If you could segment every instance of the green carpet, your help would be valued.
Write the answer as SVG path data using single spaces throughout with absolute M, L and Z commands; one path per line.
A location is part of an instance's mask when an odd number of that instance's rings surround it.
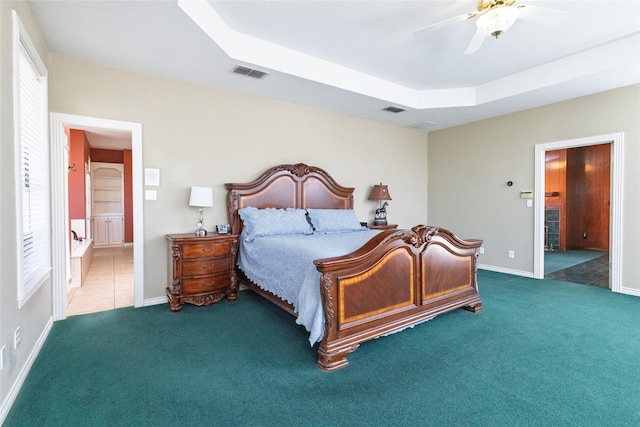
M 477 315 L 460 309 L 410 329 L 362 344 L 349 358 L 350 366 L 329 373 L 316 368 L 316 348 L 309 348 L 305 329 L 295 324 L 292 317 L 247 290 L 233 303 L 225 301 L 210 307 L 185 306 L 182 312 L 172 314 L 167 305 L 134 309 L 130 308 L 70 318 L 55 324 L 6 421 L 5 426 L 346 426 L 498 426 L 638 426 L 640 417 L 640 299 L 592 287 L 481 271 L 478 282 L 485 310 Z
M 544 252 L 544 268 L 545 274 L 549 274 L 593 259 L 606 255 L 606 252 L 590 250 L 569 250 L 565 251 L 560 251 Z

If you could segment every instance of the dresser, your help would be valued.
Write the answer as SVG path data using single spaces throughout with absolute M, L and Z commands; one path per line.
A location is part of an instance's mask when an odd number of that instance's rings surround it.
M 169 243 L 169 269 L 168 286 L 166 290 L 172 312 L 180 311 L 184 303 L 188 303 L 200 306 L 213 304 L 218 302 L 225 296 L 230 302 L 237 298 L 238 286 L 235 269 L 238 235 L 212 233 L 204 237 L 196 237 L 193 233 L 169 235 L 165 236 Z

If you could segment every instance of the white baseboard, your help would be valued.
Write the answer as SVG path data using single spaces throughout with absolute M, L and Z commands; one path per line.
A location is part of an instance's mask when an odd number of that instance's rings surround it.
M 506 268 L 487 265 L 479 264 L 477 269 L 491 271 L 508 274 L 525 277 L 534 278 L 533 273 L 519 270 L 506 269 Z M 619 293 L 631 295 L 640 297 L 640 289 L 626 287 L 622 286 Z
M 631 288 L 622 286 L 620 290 L 620 293 L 625 294 L 636 296 L 640 296 L 640 289 Z
M 155 305 L 164 304 L 168 303 L 168 298 L 165 296 L 161 297 L 159 297 L 147 299 L 144 300 L 143 305 L 144 306 L 150 306 Z
M 519 270 L 509 269 L 501 267 L 479 264 L 478 269 L 491 271 L 501 273 L 514 275 L 524 277 L 532 278 L 534 277 L 532 272 L 530 272 Z
M 0 425 L 3 424 L 8 414 L 28 375 L 33 364 L 40 352 L 52 328 L 53 322 L 53 317 L 50 317 L 35 345 L 28 357 L 24 365 L 12 386 L 0 409 Z

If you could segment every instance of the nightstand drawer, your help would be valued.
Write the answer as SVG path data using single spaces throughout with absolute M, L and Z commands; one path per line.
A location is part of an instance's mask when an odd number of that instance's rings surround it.
M 186 245 L 182 246 L 182 258 L 187 259 L 204 258 L 228 255 L 230 252 L 231 244 L 229 240 L 222 240 L 217 242 L 205 242 Z
M 205 293 L 219 290 L 223 290 L 230 285 L 230 278 L 228 273 L 224 273 L 195 279 L 183 279 L 182 284 L 183 290 L 185 294 Z
M 182 261 L 182 276 L 190 276 L 207 275 L 229 271 L 230 267 L 230 261 L 228 255 L 227 257 L 208 259 L 204 260 L 186 261 Z

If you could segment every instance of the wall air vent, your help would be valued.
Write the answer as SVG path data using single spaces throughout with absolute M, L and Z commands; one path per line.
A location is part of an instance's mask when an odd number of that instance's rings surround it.
M 411 125 L 406 126 L 409 128 L 421 130 L 425 130 L 429 128 L 437 125 L 438 123 L 428 121 L 424 121 Z
M 242 66 L 238 65 L 234 68 L 233 72 L 239 74 L 259 79 L 261 79 L 267 75 L 269 73 L 261 71 Z
M 406 111 L 406 110 L 399 107 L 393 106 L 389 106 L 381 110 L 390 112 L 394 113 L 398 113 Z

